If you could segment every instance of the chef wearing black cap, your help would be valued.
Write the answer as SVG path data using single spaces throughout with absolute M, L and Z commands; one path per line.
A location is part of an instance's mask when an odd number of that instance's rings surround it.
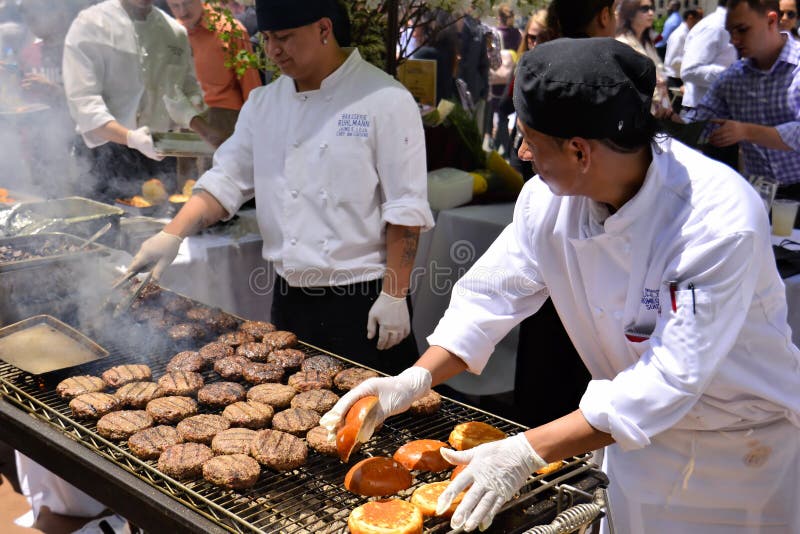
M 608 38 L 562 39 L 540 45 L 521 59 L 515 90 L 515 104 L 525 141 L 519 155 L 535 162 L 539 178 L 528 182 L 518 199 L 513 222 L 453 290 L 450 306 L 429 340 L 431 347 L 414 366 L 395 377 L 369 379 L 347 394 L 320 422 L 334 430 L 350 404 L 363 395 L 378 394 L 384 416 L 400 413 L 433 386 L 463 370 L 480 374 L 495 346 L 517 322 L 534 313 L 549 294 L 592 378 L 577 410 L 557 420 L 500 441 L 459 452 L 441 449 L 449 462 L 468 465 L 440 497 L 438 511 L 444 511 L 461 491 L 467 490 L 451 521 L 453 527 L 486 527 L 503 504 L 517 493 L 531 473 L 549 463 L 605 446 L 612 520 L 618 533 L 691 533 L 800 532 L 800 351 L 792 344 L 783 285 L 775 267 L 763 204 L 742 176 L 675 141 L 656 136 L 649 110 L 655 79 L 653 63 L 627 46 Z M 559 376 L 540 376 L 541 381 L 559 381 Z M 531 353 L 530 359 L 558 356 Z
M 335 0 L 258 0 L 255 6 L 268 57 L 279 67 L 283 75 L 269 85 L 253 91 L 242 110 L 232 136 L 215 153 L 213 167 L 199 179 L 194 196 L 161 233 L 144 243 L 130 268 L 134 271 L 153 264 L 156 276 L 175 258 L 181 239 L 218 220 L 231 218 L 245 201 L 256 197 L 259 228 L 264 240 L 262 256 L 274 264 L 278 276 L 271 317 L 279 328 L 294 331 L 299 338 L 387 372 L 398 372 L 419 356 L 410 329 L 407 296 L 419 232 L 434 225 L 427 199 L 426 163 L 423 130 L 419 110 L 410 93 L 398 82 L 360 57 L 358 50 L 340 48 L 334 21 L 348 25 Z

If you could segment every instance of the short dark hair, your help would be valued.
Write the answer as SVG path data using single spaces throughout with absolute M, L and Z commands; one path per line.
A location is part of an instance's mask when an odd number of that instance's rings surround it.
M 746 3 L 750 9 L 757 12 L 762 15 L 766 15 L 770 11 L 778 13 L 780 9 L 779 4 L 779 0 L 728 0 L 727 9 L 732 9 L 742 3 Z
M 551 38 L 566 37 L 572 38 L 587 37 L 587 28 L 594 18 L 605 8 L 613 11 L 614 0 L 552 0 L 547 9 L 547 24 Z
M 697 19 L 701 18 L 700 13 L 697 9 L 689 9 L 684 12 L 683 16 L 683 20 L 686 21 L 690 18 L 688 17 L 693 17 Z

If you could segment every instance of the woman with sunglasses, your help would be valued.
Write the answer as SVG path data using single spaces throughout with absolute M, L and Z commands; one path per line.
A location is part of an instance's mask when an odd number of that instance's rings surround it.
M 652 113 L 657 114 L 663 110 L 668 110 L 670 106 L 667 90 L 666 78 L 662 60 L 655 48 L 651 36 L 651 32 L 655 16 L 652 0 L 621 0 L 618 10 L 616 39 L 628 45 L 638 52 L 650 58 L 656 64 L 656 76 L 657 82 L 652 104 Z
M 780 0 L 779 7 L 779 27 L 781 31 L 787 31 L 796 39 L 800 39 L 798 36 L 798 9 L 796 0 Z

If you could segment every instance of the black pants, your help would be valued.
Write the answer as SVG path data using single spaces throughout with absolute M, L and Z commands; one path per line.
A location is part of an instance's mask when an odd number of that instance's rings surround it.
M 153 178 L 158 178 L 163 182 L 168 192 L 175 191 L 176 169 L 176 158 L 168 157 L 161 161 L 152 160 L 136 150 L 111 142 L 89 149 L 81 138 L 77 138 L 73 146 L 73 151 L 80 169 L 76 194 L 101 201 L 113 203 L 116 198 L 129 198 L 135 195 L 142 195 L 141 188 L 144 181 Z
M 376 347 L 378 335 L 370 341 L 366 338 L 367 319 L 369 311 L 381 292 L 382 281 L 378 280 L 343 286 L 302 288 L 290 287 L 286 280 L 277 275 L 271 312 L 272 321 L 280 329 L 292 331 L 303 341 L 391 375 L 397 374 L 413 364 L 419 355 L 413 333 L 391 349 L 379 351 Z M 406 299 L 411 314 L 410 300 Z
M 521 323 L 517 355 L 515 379 L 514 400 L 517 421 L 528 426 L 533 427 L 552 421 L 577 409 L 581 398 L 591 377 L 582 361 L 572 344 L 550 299 L 548 299 L 538 312 Z

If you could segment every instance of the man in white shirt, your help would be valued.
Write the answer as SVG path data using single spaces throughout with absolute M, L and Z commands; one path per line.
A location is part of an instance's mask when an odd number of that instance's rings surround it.
M 173 158 L 166 160 L 154 150 L 151 131 L 166 131 L 174 127 L 195 127 L 202 130 L 205 123 L 199 118 L 202 94 L 196 78 L 186 31 L 178 22 L 153 5 L 153 0 L 106 0 L 81 12 L 71 26 L 65 41 L 63 64 L 64 83 L 69 109 L 83 140 L 76 143 L 76 150 L 88 167 L 83 173 L 79 190 L 105 200 L 138 193 L 142 180 L 156 176 L 169 180 L 174 178 L 175 162 Z
M 684 52 L 681 68 L 681 78 L 684 83 L 683 108 L 695 108 L 716 79 L 737 59 L 736 50 L 730 42 L 730 35 L 725 28 L 726 10 L 725 5 L 727 0 L 720 0 L 717 9 L 711 14 L 703 18 L 687 35 L 684 47 Z
M 262 256 L 273 263 L 278 274 L 271 317 L 279 328 L 295 332 L 300 339 L 388 372 L 397 372 L 413 362 L 418 354 L 410 329 L 408 290 L 420 231 L 434 226 L 427 198 L 424 136 L 419 111 L 410 93 L 403 86 L 361 58 L 357 50 L 341 49 L 333 34 L 336 0 L 316 0 L 300 3 L 293 0 L 260 0 L 257 4 L 259 26 L 266 40 L 266 51 L 284 75 L 267 86 L 253 90 L 240 113 L 234 133 L 215 153 L 213 167 L 199 179 L 196 193 L 164 231 L 144 243 L 130 268 L 135 271 L 152 264 L 155 277 L 175 258 L 181 239 L 216 221 L 232 217 L 244 202 L 255 197 L 259 227 L 264 241 Z
M 534 160 L 539 176 L 527 182 L 516 204 L 513 221 L 454 288 L 448 309 L 429 340 L 430 346 L 417 363 L 397 376 L 366 380 L 347 394 L 319 422 L 333 432 L 354 401 L 369 394 L 380 397 L 374 422 L 403 411 L 433 386 L 464 370 L 480 374 L 498 342 L 522 319 L 536 312 L 549 294 L 592 378 L 576 411 L 549 423 L 505 439 L 458 452 L 443 448 L 440 453 L 452 464 L 468 464 L 441 495 L 436 511 L 444 513 L 461 491 L 467 491 L 451 519 L 452 528 L 486 528 L 500 508 L 524 486 L 533 472 L 551 462 L 605 447 L 604 468 L 610 477 L 609 504 L 616 532 L 657 534 L 696 533 L 800 532 L 800 351 L 791 341 L 784 286 L 775 266 L 766 214 L 755 190 L 731 169 L 674 140 L 657 138 L 655 121 L 648 111 L 656 77 L 653 62 L 624 44 L 608 39 L 559 40 L 539 45 L 521 59 L 513 98 L 525 140 L 519 156 Z M 558 355 L 531 352 L 528 357 L 538 360 Z M 558 375 L 539 378 L 558 382 Z
M 683 59 L 686 38 L 689 32 L 702 18 L 702 9 L 687 9 L 683 15 L 683 21 L 679 27 L 670 35 L 666 45 L 666 51 L 664 63 L 664 71 L 667 76 L 672 79 L 673 86 L 680 86 L 681 70 L 681 66 Z

